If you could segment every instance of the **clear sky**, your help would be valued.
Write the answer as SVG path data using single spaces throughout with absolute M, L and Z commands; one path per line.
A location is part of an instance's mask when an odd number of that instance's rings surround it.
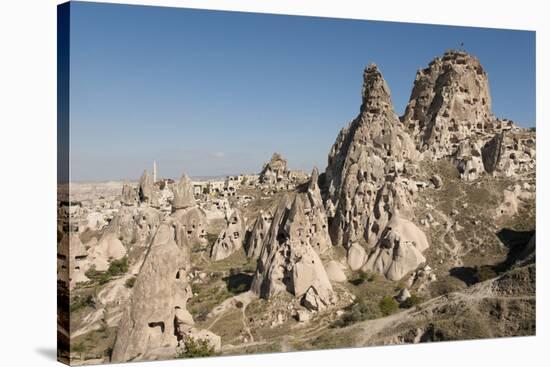
M 467 51 L 477 56 L 488 73 L 493 103 L 493 111 L 499 117 L 509 118 L 526 127 L 535 125 L 535 32 L 289 16 L 76 2 L 71 4 L 71 68 L 70 73 L 71 179 L 75 181 L 136 179 L 157 160 L 159 176 L 177 178 L 184 171 L 193 176 L 209 176 L 258 171 L 276 150 L 288 159 L 291 168 L 309 170 L 315 165 L 324 171 L 328 153 L 340 129 L 357 115 L 361 98 L 362 72 L 367 63 L 376 62 L 391 89 L 396 113 L 401 116 L 409 98 L 416 72 L 447 49 L 456 48 L 463 42 Z

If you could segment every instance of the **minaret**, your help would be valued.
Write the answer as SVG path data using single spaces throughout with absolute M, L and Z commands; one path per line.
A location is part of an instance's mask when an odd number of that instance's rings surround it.
M 157 168 L 156 161 L 154 161 L 153 164 L 153 168 L 152 172 L 153 178 L 153 182 L 154 184 L 157 180 Z

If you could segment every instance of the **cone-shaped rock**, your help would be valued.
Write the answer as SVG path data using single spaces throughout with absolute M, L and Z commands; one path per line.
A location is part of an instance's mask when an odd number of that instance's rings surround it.
M 173 190 L 174 194 L 173 203 L 173 210 L 183 209 L 191 207 L 196 205 L 193 193 L 193 189 L 191 179 L 184 173 L 181 177 L 177 185 L 175 185 Z
M 394 174 L 403 168 L 405 161 L 417 158 L 418 153 L 410 136 L 404 129 L 393 109 L 389 89 L 376 65 L 365 68 L 362 103 L 359 116 L 347 127 L 341 130 L 329 154 L 325 178 L 324 192 L 327 199 L 325 206 L 333 218 L 330 230 L 333 245 L 342 244 L 346 247 L 363 238 L 367 220 L 378 190 L 388 174 Z

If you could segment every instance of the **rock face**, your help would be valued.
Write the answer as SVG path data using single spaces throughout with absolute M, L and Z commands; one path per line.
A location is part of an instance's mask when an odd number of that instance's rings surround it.
M 501 173 L 508 176 L 529 170 L 534 161 L 534 132 L 516 127 L 511 120 L 497 119 L 491 111 L 491 100 L 487 74 L 476 57 L 460 51 L 451 50 L 446 52 L 442 58 L 436 58 L 424 69 L 418 71 L 409 102 L 404 115 L 401 119 L 404 125 L 413 136 L 418 149 L 426 155 L 437 159 L 449 157 L 458 169 L 462 178 L 469 181 L 477 179 L 485 172 L 494 174 Z M 510 144 L 502 144 L 505 136 L 509 137 Z M 506 155 L 501 153 L 503 145 L 509 150 Z M 505 157 L 505 162 L 499 163 Z
M 375 64 L 365 68 L 362 103 L 359 115 L 349 126 L 341 130 L 329 154 L 327 168 L 325 174 L 325 184 L 324 191 L 327 202 L 325 206 L 329 212 L 334 214 L 331 221 L 330 234 L 334 245 L 341 244 L 347 247 L 364 238 L 366 224 L 379 189 L 385 181 L 387 175 L 392 175 L 402 171 L 406 168 L 405 162 L 417 158 L 418 154 L 412 140 L 403 127 L 393 110 L 389 88 Z
M 304 222 L 303 227 L 307 232 L 305 236 L 308 243 L 319 253 L 323 253 L 333 245 L 328 231 L 328 218 L 324 207 L 320 189 L 318 184 L 319 176 L 317 168 L 314 168 L 311 175 L 307 190 L 303 211 L 305 224 Z
M 263 184 L 270 184 L 272 185 L 289 179 L 290 172 L 288 169 L 288 165 L 287 160 L 282 157 L 279 153 L 274 153 L 271 158 L 270 161 L 265 164 L 260 174 L 259 181 Z
M 142 175 L 139 182 L 139 186 L 138 193 L 140 201 L 151 204 L 154 200 L 153 195 L 154 197 L 154 183 L 152 178 L 145 169 Z
M 320 310 L 331 304 L 334 294 L 325 269 L 316 251 L 307 239 L 308 233 L 303 212 L 303 205 L 300 196 L 296 196 L 290 209 L 285 202 L 281 203 L 277 209 L 258 261 L 258 266 L 253 279 L 252 290 L 261 297 L 268 299 L 280 292 L 287 291 L 300 298 L 303 305 L 309 309 Z
M 207 245 L 206 233 L 207 221 L 206 214 L 196 203 L 193 195 L 191 182 L 187 175 L 183 174 L 180 180 L 174 190 L 174 197 L 172 207 L 173 212 L 171 216 L 179 225 L 185 236 L 185 240 L 192 246 L 196 244 L 203 246 Z
M 138 200 L 138 193 L 135 187 L 125 183 L 123 185 L 121 197 L 121 203 L 124 205 L 129 206 L 133 206 L 137 204 Z
M 226 229 L 220 233 L 211 250 L 211 259 L 214 261 L 218 261 L 226 258 L 242 248 L 245 232 L 245 228 L 243 220 L 239 211 L 235 209 L 226 219 L 227 223 Z
M 110 233 L 127 245 L 132 244 L 136 244 L 140 246 L 147 246 L 150 242 L 160 223 L 161 219 L 161 215 L 157 209 L 146 206 L 140 207 L 122 207 L 114 216 L 109 225 L 105 230 L 104 235 Z
M 519 131 L 497 133 L 488 141 L 484 145 L 481 150 L 484 168 L 487 173 L 494 175 L 500 173 L 507 177 L 518 175 L 534 173 L 536 168 L 536 137 L 534 131 L 526 130 L 517 130 Z
M 246 253 L 247 257 L 257 259 L 260 255 L 261 251 L 263 247 L 263 243 L 269 229 L 271 221 L 269 217 L 262 212 L 260 214 L 254 223 L 251 230 L 247 233 L 246 244 Z
M 344 272 L 341 264 L 333 260 L 329 262 L 328 262 L 326 266 L 326 271 L 330 281 L 335 282 L 344 282 L 348 279 L 347 278 Z
M 189 177 L 185 173 L 181 177 L 179 182 L 174 187 L 173 191 L 174 195 L 172 207 L 174 211 L 181 209 L 185 209 L 196 205 L 195 199 L 193 194 L 193 190 L 192 183 Z
M 399 280 L 410 271 L 414 270 L 421 264 L 425 262 L 425 257 L 421 254 L 430 246 L 425 234 L 412 222 L 394 215 L 388 224 L 380 240 L 375 249 L 362 269 L 365 271 L 375 271 L 385 275 L 389 280 Z
M 191 246 L 195 245 L 199 245 L 203 247 L 207 245 L 206 232 L 207 222 L 206 215 L 202 209 L 196 206 L 185 209 L 180 209 L 170 215 L 181 227 L 185 234 L 186 239 Z
M 186 309 L 187 300 L 191 297 L 192 291 L 187 279 L 187 273 L 190 268 L 190 259 L 184 255 L 184 250 L 176 243 L 176 235 L 174 226 L 168 223 L 163 223 L 159 228 L 151 245 L 150 249 L 135 283 L 132 297 L 124 313 L 118 329 L 117 336 L 112 355 L 112 362 L 117 362 L 171 358 L 175 357 L 177 347 L 187 337 L 199 333 L 193 326 L 193 319 Z M 212 340 L 212 345 L 219 346 L 219 338 L 210 333 L 205 331 Z
M 96 244 L 89 249 L 89 264 L 95 266 L 95 269 L 99 271 L 106 271 L 109 267 L 109 262 L 112 260 L 118 260 L 124 257 L 127 253 L 126 249 L 115 233 L 111 232 L 106 232 Z
M 58 261 L 57 271 L 58 279 L 71 289 L 75 287 L 77 283 L 90 280 L 86 277 L 85 273 L 89 268 L 89 261 L 87 252 L 77 233 L 72 232 L 70 233 L 65 233 L 58 245 L 57 255 Z
M 485 171 L 482 156 L 480 142 L 475 140 L 465 140 L 460 142 L 456 150 L 452 155 L 451 160 L 458 170 L 462 179 L 468 181 L 472 181 L 480 177 Z

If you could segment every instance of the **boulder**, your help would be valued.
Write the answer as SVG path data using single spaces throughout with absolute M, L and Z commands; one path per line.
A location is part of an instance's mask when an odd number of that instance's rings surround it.
M 363 266 L 367 259 L 366 251 L 362 246 L 357 243 L 353 243 L 349 248 L 347 252 L 347 261 L 350 268 L 354 271 L 359 270 Z
M 438 189 L 442 187 L 443 183 L 443 181 L 440 176 L 436 174 L 431 177 L 430 180 L 436 189 Z
M 339 263 L 333 260 L 328 262 L 325 268 L 328 276 L 329 280 L 333 282 L 343 282 L 347 281 L 347 278 L 342 268 L 343 266 Z

